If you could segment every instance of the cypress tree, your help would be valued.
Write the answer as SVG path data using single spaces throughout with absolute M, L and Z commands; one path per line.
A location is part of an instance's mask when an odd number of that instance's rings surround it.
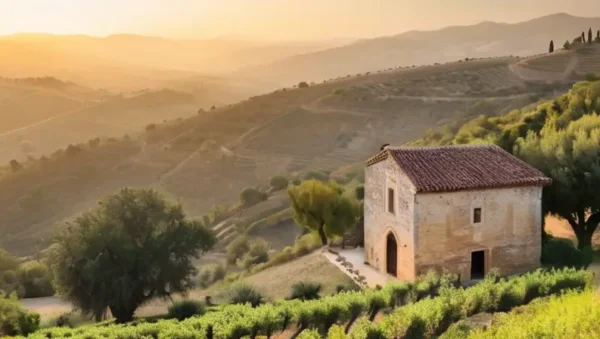
M 549 49 L 549 53 L 553 53 L 554 49 L 554 44 L 552 39 L 550 42 Z
M 583 31 L 581 34 L 582 39 L 582 43 L 585 43 L 585 34 Z
M 600 39 L 600 30 L 598 30 L 597 33 L 597 38 Z
M 589 28 L 588 35 L 588 43 L 591 44 L 592 42 L 592 32 L 591 28 Z

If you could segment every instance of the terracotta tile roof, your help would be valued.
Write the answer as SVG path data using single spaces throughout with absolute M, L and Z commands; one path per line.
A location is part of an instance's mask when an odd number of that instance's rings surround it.
M 391 156 L 406 174 L 419 192 L 444 192 L 464 190 L 537 185 L 543 186 L 551 184 L 551 179 L 546 177 L 543 173 L 495 145 L 461 145 L 459 146 L 431 147 L 389 147 L 368 160 L 365 166 L 369 166 L 386 159 Z

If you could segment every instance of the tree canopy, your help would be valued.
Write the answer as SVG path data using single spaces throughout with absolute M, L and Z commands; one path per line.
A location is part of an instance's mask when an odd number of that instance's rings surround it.
M 591 245 L 591 238 L 600 221 L 600 178 L 600 90 L 600 81 L 585 81 L 575 84 L 569 92 L 556 99 L 542 103 L 532 110 L 516 110 L 502 116 L 492 118 L 481 116 L 466 123 L 456 130 L 429 131 L 417 144 L 425 145 L 477 143 L 494 143 L 524 160 L 542 171 L 553 180 L 553 184 L 543 190 L 543 212 L 552 214 L 568 221 L 577 237 L 580 249 Z
M 154 298 L 167 298 L 174 293 L 183 293 L 192 286 L 192 278 L 196 271 L 192 260 L 212 248 L 215 242 L 214 234 L 199 222 L 187 220 L 181 206 L 167 202 L 162 195 L 151 189 L 130 189 L 126 188 L 102 201 L 97 208 L 80 216 L 56 237 L 56 244 L 50 256 L 56 285 L 60 294 L 86 313 L 95 315 L 98 320 L 108 307 L 118 322 L 130 321 L 136 309 L 144 303 Z
M 333 182 L 327 183 L 316 180 L 307 180 L 296 186 L 292 185 L 288 187 L 288 193 L 291 201 L 293 212 L 293 216 L 296 223 L 310 230 L 318 233 L 321 239 L 323 245 L 327 245 L 327 240 L 344 234 L 345 230 L 356 222 L 357 212 L 356 204 L 350 199 L 343 195 L 343 189 Z

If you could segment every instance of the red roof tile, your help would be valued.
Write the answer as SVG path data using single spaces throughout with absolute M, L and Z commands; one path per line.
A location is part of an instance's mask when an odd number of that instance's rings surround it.
M 386 159 L 390 156 L 394 159 L 416 187 L 418 192 L 444 192 L 464 190 L 536 185 L 543 186 L 551 184 L 551 179 L 546 177 L 543 173 L 495 145 L 462 145 L 458 146 L 432 147 L 401 147 L 397 148 L 389 147 L 368 160 L 365 165 L 369 166 Z

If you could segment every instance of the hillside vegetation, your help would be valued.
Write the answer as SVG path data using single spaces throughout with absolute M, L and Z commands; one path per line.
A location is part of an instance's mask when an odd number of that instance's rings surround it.
M 566 87 L 564 83 L 546 84 L 523 81 L 508 68 L 515 58 L 496 58 L 388 71 L 375 74 L 365 74 L 303 88 L 287 89 L 249 99 L 234 105 L 202 111 L 189 118 L 164 122 L 157 120 L 140 131 L 139 137 L 133 134 L 128 137 L 78 143 L 46 156 L 22 161 L 16 168 L 6 167 L 0 180 L 0 228 L 5 235 L 0 241 L 0 245 L 19 254 L 33 253 L 37 241 L 43 246 L 55 225 L 94 205 L 98 200 L 124 186 L 157 188 L 169 196 L 180 198 L 190 216 L 201 216 L 214 205 L 236 202 L 242 189 L 264 183 L 273 175 L 290 175 L 322 169 L 330 170 L 362 161 L 377 151 L 382 143 L 402 143 L 418 137 L 427 129 L 451 120 L 460 120 L 483 113 L 492 116 L 532 103 Z M 157 105 L 146 107 L 134 97 L 116 101 L 113 110 L 108 102 L 103 107 L 116 114 L 121 106 L 132 107 L 133 112 L 160 111 Z M 89 139 L 77 125 L 67 124 L 62 127 L 66 139 L 60 134 L 55 135 L 58 140 Z M 44 143 L 31 135 L 30 142 L 41 147 Z M 172 111 L 173 105 L 163 106 Z

